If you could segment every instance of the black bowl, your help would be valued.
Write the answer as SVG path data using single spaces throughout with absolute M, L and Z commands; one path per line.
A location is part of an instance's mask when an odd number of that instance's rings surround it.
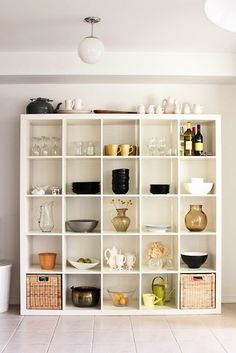
M 185 253 L 181 253 L 181 257 L 184 263 L 190 268 L 198 268 L 205 263 L 206 259 L 207 261 L 208 254 L 203 252 L 183 252 Z
M 96 194 L 100 192 L 100 182 L 73 182 L 72 185 L 72 191 L 77 194 Z
M 168 194 L 169 192 L 170 185 L 168 184 L 150 184 L 150 192 L 153 194 Z

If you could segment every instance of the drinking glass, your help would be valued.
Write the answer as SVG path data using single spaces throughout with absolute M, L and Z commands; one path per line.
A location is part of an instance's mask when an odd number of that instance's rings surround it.
M 151 138 L 147 141 L 147 147 L 149 155 L 153 156 L 156 155 L 156 152 L 158 144 L 157 138 L 153 137 Z
M 51 150 L 51 155 L 56 156 L 60 155 L 60 145 L 59 147 L 60 138 L 56 137 L 52 137 L 51 140 L 52 145 Z
M 160 156 L 164 156 L 166 152 L 166 142 L 165 138 L 160 138 L 162 139 L 159 139 L 157 147 L 158 153 Z
M 40 138 L 38 137 L 33 137 L 32 140 L 31 154 L 35 156 L 39 156 L 41 153 L 40 142 Z
M 41 136 L 41 145 L 42 143 L 41 151 L 41 155 L 44 156 L 48 156 L 50 153 L 49 144 L 50 138 L 45 136 Z

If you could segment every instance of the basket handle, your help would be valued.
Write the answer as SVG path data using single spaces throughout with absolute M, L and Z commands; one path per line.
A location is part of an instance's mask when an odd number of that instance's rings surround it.
M 193 280 L 196 281 L 203 280 L 203 277 L 201 276 L 193 276 Z

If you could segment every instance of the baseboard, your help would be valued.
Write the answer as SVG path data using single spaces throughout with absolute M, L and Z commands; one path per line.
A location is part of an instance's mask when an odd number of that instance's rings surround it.
M 222 296 L 222 303 L 236 303 L 236 296 Z

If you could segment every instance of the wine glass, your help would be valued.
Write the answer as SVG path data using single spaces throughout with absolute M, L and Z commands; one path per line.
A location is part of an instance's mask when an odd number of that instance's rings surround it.
M 56 156 L 60 155 L 60 145 L 59 147 L 60 138 L 56 137 L 52 137 L 51 140 L 52 145 L 51 150 L 51 155 Z
M 158 142 L 157 149 L 160 156 L 164 156 L 166 152 L 166 142 L 165 138 L 160 138 Z
M 32 140 L 31 154 L 34 156 L 39 156 L 41 153 L 40 142 L 40 138 L 38 137 L 33 137 Z
M 153 137 L 151 138 L 147 141 L 147 147 L 149 155 L 154 156 L 156 154 L 156 150 L 158 145 L 157 138 Z
M 50 153 L 49 144 L 50 138 L 45 136 L 41 136 L 41 145 L 42 143 L 41 151 L 41 155 L 44 156 L 48 156 Z

